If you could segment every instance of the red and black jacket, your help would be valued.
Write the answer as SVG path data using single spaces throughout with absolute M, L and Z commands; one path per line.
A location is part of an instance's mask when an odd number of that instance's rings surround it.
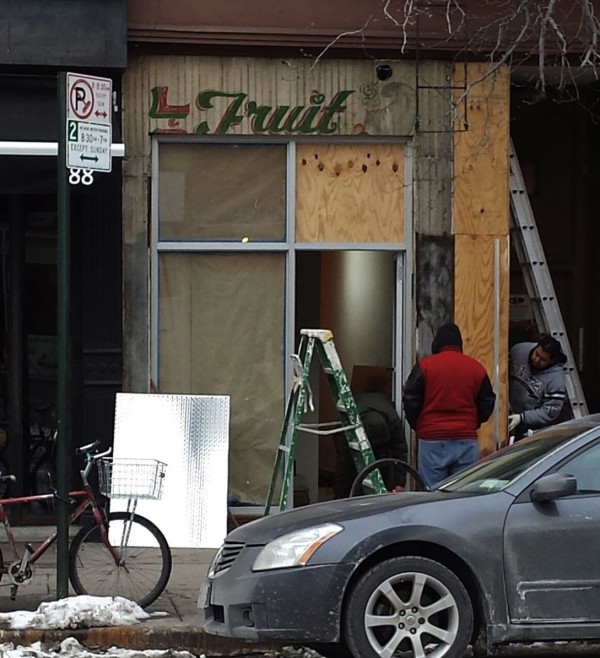
M 483 365 L 476 360 L 463 354 L 459 346 L 443 346 L 438 353 L 421 359 L 411 372 L 404 386 L 403 399 L 404 409 L 407 420 L 420 439 L 431 440 L 454 439 L 477 439 L 477 428 L 491 416 L 495 403 L 495 396 L 488 376 Z

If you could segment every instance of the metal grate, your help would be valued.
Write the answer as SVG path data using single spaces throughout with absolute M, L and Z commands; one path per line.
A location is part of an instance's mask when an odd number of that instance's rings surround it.
M 147 499 L 161 499 L 166 468 L 166 464 L 157 460 L 149 459 L 126 459 L 104 458 L 99 461 L 98 466 L 100 492 L 110 498 Z
M 228 542 L 223 545 L 213 568 L 215 573 L 218 573 L 229 569 L 244 547 L 244 543 L 238 543 Z

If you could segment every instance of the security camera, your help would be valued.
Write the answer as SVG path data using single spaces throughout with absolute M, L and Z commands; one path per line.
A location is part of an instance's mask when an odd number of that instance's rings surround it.
M 383 64 L 376 67 L 376 74 L 379 81 L 385 81 L 391 78 L 393 74 L 393 71 L 390 65 Z

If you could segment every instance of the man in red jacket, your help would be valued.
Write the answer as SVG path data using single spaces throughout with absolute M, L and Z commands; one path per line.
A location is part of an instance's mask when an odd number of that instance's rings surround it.
M 432 343 L 432 355 L 420 359 L 411 372 L 404 386 L 403 401 L 406 418 L 418 436 L 418 471 L 429 487 L 475 462 L 479 457 L 477 430 L 492 414 L 496 398 L 484 366 L 474 359 L 463 354 L 461 333 L 457 325 L 449 323 L 440 327 Z

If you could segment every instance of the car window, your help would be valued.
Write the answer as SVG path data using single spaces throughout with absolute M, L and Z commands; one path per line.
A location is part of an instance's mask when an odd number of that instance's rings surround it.
M 559 467 L 556 472 L 575 476 L 577 483 L 577 494 L 581 495 L 600 494 L 600 444 L 596 444 L 573 458 Z
M 435 489 L 450 492 L 485 493 L 499 491 L 508 485 L 532 466 L 543 456 L 548 454 L 561 445 L 583 432 L 581 427 L 565 427 L 559 430 L 558 426 L 547 431 L 540 432 L 508 448 L 503 449 L 481 460 L 472 466 L 451 477 L 444 480 Z

